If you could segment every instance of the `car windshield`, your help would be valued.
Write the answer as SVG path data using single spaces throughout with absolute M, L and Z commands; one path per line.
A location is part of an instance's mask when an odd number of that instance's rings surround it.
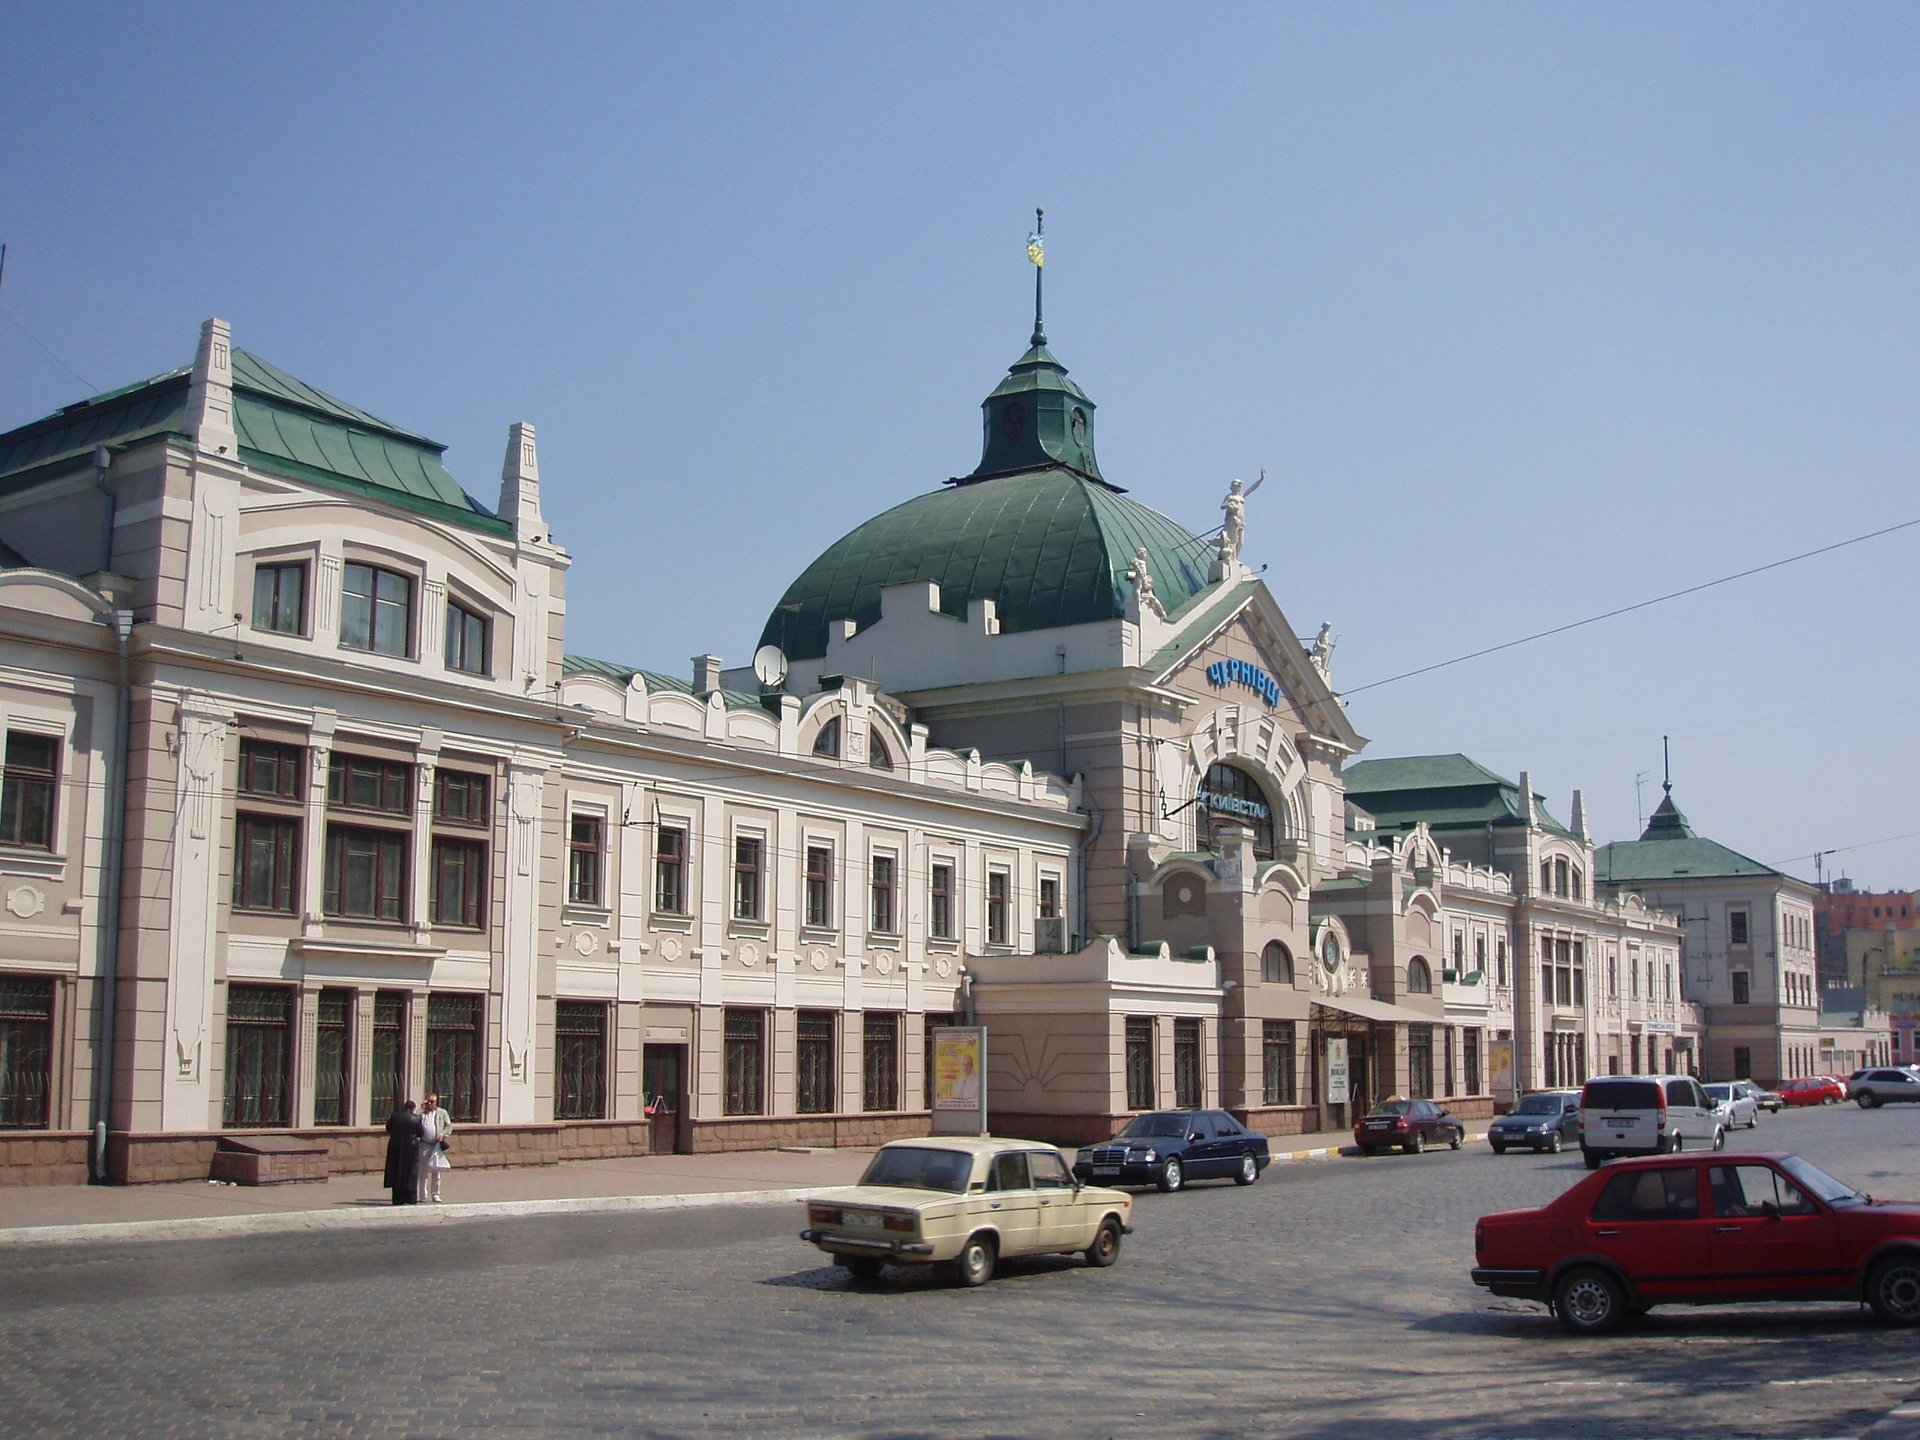
M 1369 1116 L 1402 1116 L 1410 1113 L 1412 1108 L 1411 1102 L 1403 1100 L 1393 1100 L 1379 1103 L 1369 1112 Z
M 964 1194 L 971 1173 L 973 1156 L 964 1152 L 929 1148 L 891 1147 L 880 1150 L 874 1157 L 860 1182 L 864 1185 L 914 1188 Z
M 1180 1112 L 1162 1112 L 1135 1116 L 1118 1134 L 1118 1138 L 1164 1137 L 1186 1135 L 1188 1127 L 1187 1115 Z
M 1725 1084 L 1708 1084 L 1703 1087 L 1709 1096 L 1718 1101 L 1730 1101 L 1733 1097 L 1732 1087 Z
M 1561 1098 L 1555 1095 L 1537 1094 L 1523 1097 L 1514 1113 L 1525 1115 L 1545 1115 L 1558 1114 L 1562 1108 Z
M 1781 1168 L 1788 1173 L 1800 1187 L 1829 1204 L 1866 1203 L 1869 1198 L 1866 1194 L 1832 1177 L 1810 1163 L 1796 1156 L 1787 1156 L 1780 1161 Z

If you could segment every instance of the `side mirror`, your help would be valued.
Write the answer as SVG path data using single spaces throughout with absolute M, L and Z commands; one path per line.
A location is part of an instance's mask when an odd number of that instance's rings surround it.
M 1186 1138 L 1190 1142 L 1197 1142 L 1202 1138 L 1198 1131 L 1194 1131 L 1189 1133 Z

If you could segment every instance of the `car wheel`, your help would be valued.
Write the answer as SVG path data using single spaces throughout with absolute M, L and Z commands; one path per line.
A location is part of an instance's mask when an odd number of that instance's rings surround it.
M 1092 1243 L 1083 1253 L 1089 1266 L 1105 1268 L 1114 1264 L 1120 1253 L 1122 1234 L 1118 1221 L 1109 1216 L 1101 1225 Z
M 1877 1098 L 1870 1093 L 1862 1093 L 1857 1098 L 1857 1103 L 1860 1109 L 1876 1108 L 1878 1103 Z
M 1549 1153 L 1557 1154 L 1562 1151 L 1564 1143 L 1563 1136 L 1556 1130 L 1550 1136 L 1546 1147 Z
M 969 1288 L 978 1287 L 992 1278 L 997 1260 L 997 1247 L 990 1236 L 974 1236 L 968 1240 L 953 1262 L 954 1278 L 959 1285 Z
M 1837 1103 L 1836 1097 L 1830 1094 L 1826 1094 L 1821 1097 L 1820 1103 L 1824 1106 L 1829 1106 Z
M 1726 1142 L 1726 1129 L 1717 1127 L 1714 1136 L 1712 1149 L 1717 1152 L 1724 1150 Z
M 1583 1157 L 1586 1168 L 1590 1171 L 1597 1170 L 1603 1162 L 1603 1157 L 1594 1153 L 1583 1153 Z
M 837 1264 L 848 1273 L 852 1279 L 859 1282 L 872 1282 L 879 1278 L 884 1267 L 881 1260 L 870 1257 L 839 1257 Z
M 1454 1151 L 1460 1151 L 1464 1140 L 1464 1128 L 1455 1130 L 1449 1141 L 1449 1148 Z
M 1554 1308 L 1564 1326 L 1574 1334 L 1597 1335 L 1610 1331 L 1619 1324 L 1627 1307 L 1621 1286 L 1610 1274 L 1596 1268 L 1581 1268 L 1570 1272 L 1557 1283 L 1554 1293 Z
M 1868 1280 L 1866 1298 L 1877 1319 L 1886 1324 L 1908 1326 L 1920 1323 L 1920 1255 L 1906 1252 L 1881 1261 L 1872 1271 Z
M 1425 1147 L 1425 1137 L 1423 1132 L 1415 1131 L 1407 1143 L 1406 1148 L 1409 1153 L 1419 1154 L 1423 1152 Z
M 1490 1140 L 1489 1144 L 1492 1152 L 1495 1156 L 1504 1154 L 1506 1147 L 1504 1143 Z
M 1758 1124 L 1759 1110 L 1756 1108 L 1749 1120 L 1747 1127 L 1749 1130 L 1757 1129 Z
M 1254 1184 L 1259 1175 L 1259 1168 L 1254 1156 L 1250 1154 L 1244 1154 L 1241 1158 L 1240 1165 L 1235 1177 L 1236 1183 L 1243 1186 Z
M 1676 1154 L 1681 1152 L 1683 1143 L 1681 1135 L 1676 1131 L 1670 1138 L 1665 1147 L 1666 1153 Z
M 1184 1170 L 1180 1159 L 1174 1158 L 1165 1162 L 1158 1180 L 1158 1188 L 1164 1192 L 1176 1192 L 1184 1187 Z

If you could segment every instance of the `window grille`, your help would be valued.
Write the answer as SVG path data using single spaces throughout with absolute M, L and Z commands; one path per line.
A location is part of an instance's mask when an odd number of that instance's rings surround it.
M 609 1006 L 603 1002 L 557 1000 L 556 1004 L 555 1083 L 555 1119 L 560 1120 L 589 1120 L 606 1118 L 606 1089 Z
M 835 1013 L 831 1011 L 803 1010 L 797 1012 L 796 1093 L 796 1109 L 800 1114 L 831 1113 L 835 1104 Z
M 729 1009 L 724 1014 L 724 1113 L 730 1115 L 755 1115 L 765 1113 L 765 1048 L 764 1011 Z
M 352 990 L 328 988 L 318 994 L 315 1054 L 315 1125 L 342 1125 L 348 1123 L 350 1094 Z
M 1179 1018 L 1175 1020 L 1174 1056 L 1175 1104 L 1182 1108 L 1197 1108 L 1203 1104 L 1203 1081 L 1201 1051 L 1201 1022 L 1193 1018 Z
M 290 1058 L 292 990 L 275 986 L 231 984 L 228 994 L 223 1125 L 227 1128 L 274 1127 L 288 1125 L 288 1063 Z
M 382 990 L 375 994 L 372 1040 L 371 1113 L 374 1123 L 382 1123 L 399 1105 L 403 1091 L 406 1047 L 405 1032 L 407 995 L 403 991 Z
M 1294 1021 L 1265 1021 L 1263 1027 L 1263 1103 L 1270 1105 L 1292 1105 L 1296 1103 L 1295 1034 Z
M 434 993 L 427 998 L 427 1069 L 425 1090 L 436 1094 L 455 1122 L 471 1122 L 480 1119 L 479 1056 L 481 1052 L 482 997 L 476 994 Z
M 867 1012 L 863 1022 L 863 1108 L 867 1111 L 891 1111 L 899 1108 L 899 1016 L 889 1012 Z
M 1128 1017 L 1126 1024 L 1126 1065 L 1128 1108 L 1134 1110 L 1150 1110 L 1156 1106 L 1154 1022 L 1151 1017 Z
M 44 1129 L 50 1126 L 52 1028 L 55 984 L 51 979 L 0 976 L 0 1130 Z

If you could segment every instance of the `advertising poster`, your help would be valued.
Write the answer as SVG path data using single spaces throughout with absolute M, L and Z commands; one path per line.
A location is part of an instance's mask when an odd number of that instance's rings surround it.
M 1350 1093 L 1347 1041 L 1344 1037 L 1329 1037 L 1326 1042 L 1327 1052 L 1327 1099 L 1330 1104 L 1346 1104 Z
M 933 1079 L 933 1116 L 936 1130 L 943 1133 L 985 1133 L 986 1124 L 985 1064 L 986 1034 L 984 1027 L 939 1027 L 932 1031 L 932 1053 L 929 1058 Z
M 1510 1039 L 1491 1039 L 1488 1044 L 1488 1058 L 1490 1093 L 1499 1098 L 1511 1098 L 1513 1087 L 1513 1045 Z

